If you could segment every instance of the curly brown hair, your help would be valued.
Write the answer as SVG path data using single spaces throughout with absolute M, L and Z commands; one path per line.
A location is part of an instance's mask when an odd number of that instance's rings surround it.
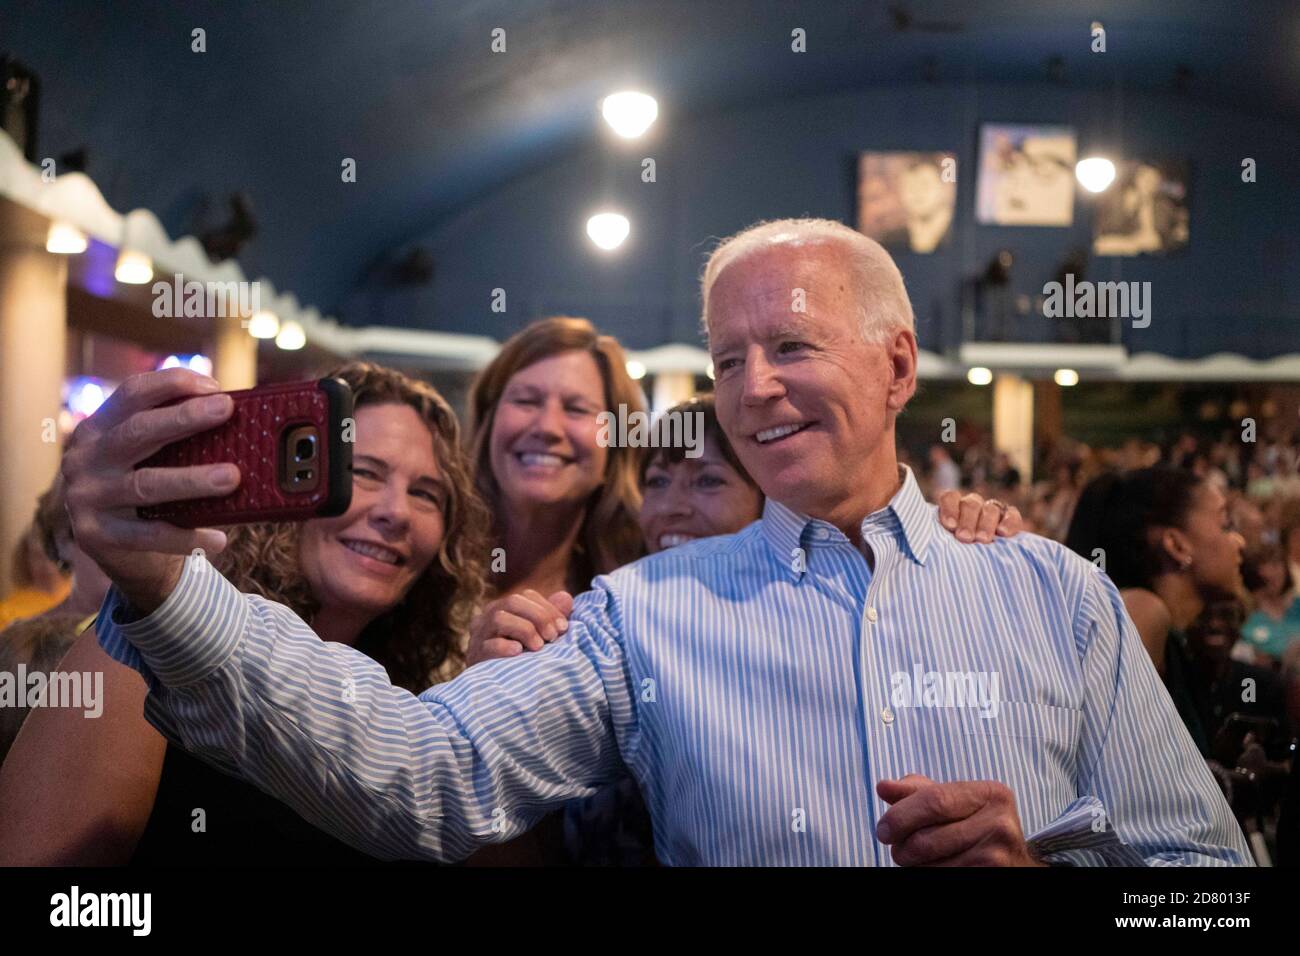
M 476 377 L 469 392 L 470 429 L 477 487 L 496 515 L 502 515 L 501 493 L 490 464 L 490 438 L 497 408 L 509 380 L 519 371 L 542 360 L 570 351 L 585 351 L 592 355 L 603 377 L 605 410 L 615 411 L 624 404 L 630 412 L 645 411 L 640 391 L 626 371 L 626 357 L 617 339 L 599 333 L 587 319 L 561 316 L 537 320 L 507 340 L 494 358 Z M 636 447 L 612 446 L 609 451 L 604 484 L 591 496 L 568 574 L 573 585 L 585 591 L 595 575 L 604 574 L 645 555 L 638 519 L 642 493 L 637 479 L 640 451 Z M 502 528 L 494 526 L 494 535 L 499 539 Z
M 464 646 L 470 620 L 483 595 L 490 515 L 474 487 L 469 461 L 463 449 L 459 422 L 450 406 L 432 386 L 380 365 L 357 361 L 335 368 L 329 375 L 343 380 L 352 388 L 355 408 L 381 404 L 405 404 L 417 411 L 433 436 L 435 455 L 450 488 L 444 516 L 446 530 L 436 557 L 399 604 L 367 626 L 353 646 L 383 665 L 393 683 L 417 694 L 435 681 L 449 679 L 464 667 Z M 320 606 L 302 572 L 299 557 L 300 523 L 267 523 L 227 527 L 228 545 L 213 563 L 242 591 L 254 593 L 283 604 L 310 623 Z

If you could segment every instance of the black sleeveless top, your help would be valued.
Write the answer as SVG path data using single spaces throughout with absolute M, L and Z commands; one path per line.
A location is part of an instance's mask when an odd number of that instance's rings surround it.
M 177 746 L 168 743 L 154 807 L 130 864 L 140 866 L 378 866 L 386 863 L 354 849 L 302 819 L 292 809 L 248 783 L 214 769 Z M 202 809 L 204 827 L 195 833 L 196 809 Z M 408 867 L 418 863 L 399 863 Z

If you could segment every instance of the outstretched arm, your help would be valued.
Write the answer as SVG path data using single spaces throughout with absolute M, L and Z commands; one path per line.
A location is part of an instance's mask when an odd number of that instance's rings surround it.
M 150 686 L 144 714 L 159 730 L 201 758 L 252 783 L 286 803 L 311 822 L 364 851 L 385 858 L 461 859 L 481 844 L 506 840 L 528 829 L 548 809 L 614 778 L 620 767 L 619 745 L 631 746 L 635 737 L 635 718 L 612 593 L 602 588 L 578 598 L 567 636 L 539 653 L 487 663 L 417 697 L 391 684 L 381 666 L 347 646 L 322 641 L 285 607 L 237 591 L 201 557 L 188 558 L 177 587 L 157 611 L 135 622 L 119 591 L 111 591 L 100 617 L 101 641 L 107 653 L 142 672 Z

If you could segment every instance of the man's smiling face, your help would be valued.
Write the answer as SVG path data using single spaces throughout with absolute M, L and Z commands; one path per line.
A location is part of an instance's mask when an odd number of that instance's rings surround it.
M 915 341 L 910 332 L 897 332 L 886 345 L 864 341 L 859 306 L 860 291 L 845 251 L 834 243 L 783 244 L 755 251 L 724 267 L 710 290 L 706 317 L 715 372 L 718 417 L 740 458 L 765 494 L 793 509 L 844 526 L 859 522 L 866 512 L 857 510 L 873 475 L 877 486 L 886 479 L 895 486 L 894 468 L 893 419 L 914 391 Z M 802 303 L 794 290 L 803 290 Z

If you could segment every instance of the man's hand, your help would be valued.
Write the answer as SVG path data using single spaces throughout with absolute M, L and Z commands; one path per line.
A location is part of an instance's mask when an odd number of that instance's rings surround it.
M 525 650 L 538 651 L 568 629 L 567 619 L 573 608 L 573 597 L 565 591 L 556 592 L 546 599 L 539 592 L 530 589 L 491 602 L 472 620 L 467 655 L 467 666 L 489 659 L 516 656 Z
M 940 523 L 962 543 L 991 543 L 994 537 L 1011 537 L 1024 530 L 1023 519 L 1017 507 L 1007 505 L 995 499 L 986 500 L 978 494 L 971 492 L 964 495 L 953 489 L 940 494 L 938 501 Z
M 98 564 L 142 614 L 156 610 L 179 581 L 184 556 L 197 549 L 216 554 L 226 547 L 225 533 L 214 529 L 183 529 L 162 521 L 140 519 L 136 509 L 140 506 L 229 494 L 239 485 L 239 469 L 231 463 L 163 469 L 133 467 L 169 443 L 218 426 L 233 414 L 233 403 L 215 380 L 180 367 L 129 377 L 94 414 L 79 425 L 71 437 L 61 465 L 75 543 Z M 158 407 L 174 399 L 189 399 L 167 407 Z
M 893 860 L 901 866 L 1045 866 L 1032 856 L 1024 839 L 1012 791 L 998 781 L 969 781 L 938 783 L 918 774 L 910 774 L 898 780 L 881 780 L 877 786 L 878 795 L 891 806 L 878 823 L 877 838 L 892 847 Z

